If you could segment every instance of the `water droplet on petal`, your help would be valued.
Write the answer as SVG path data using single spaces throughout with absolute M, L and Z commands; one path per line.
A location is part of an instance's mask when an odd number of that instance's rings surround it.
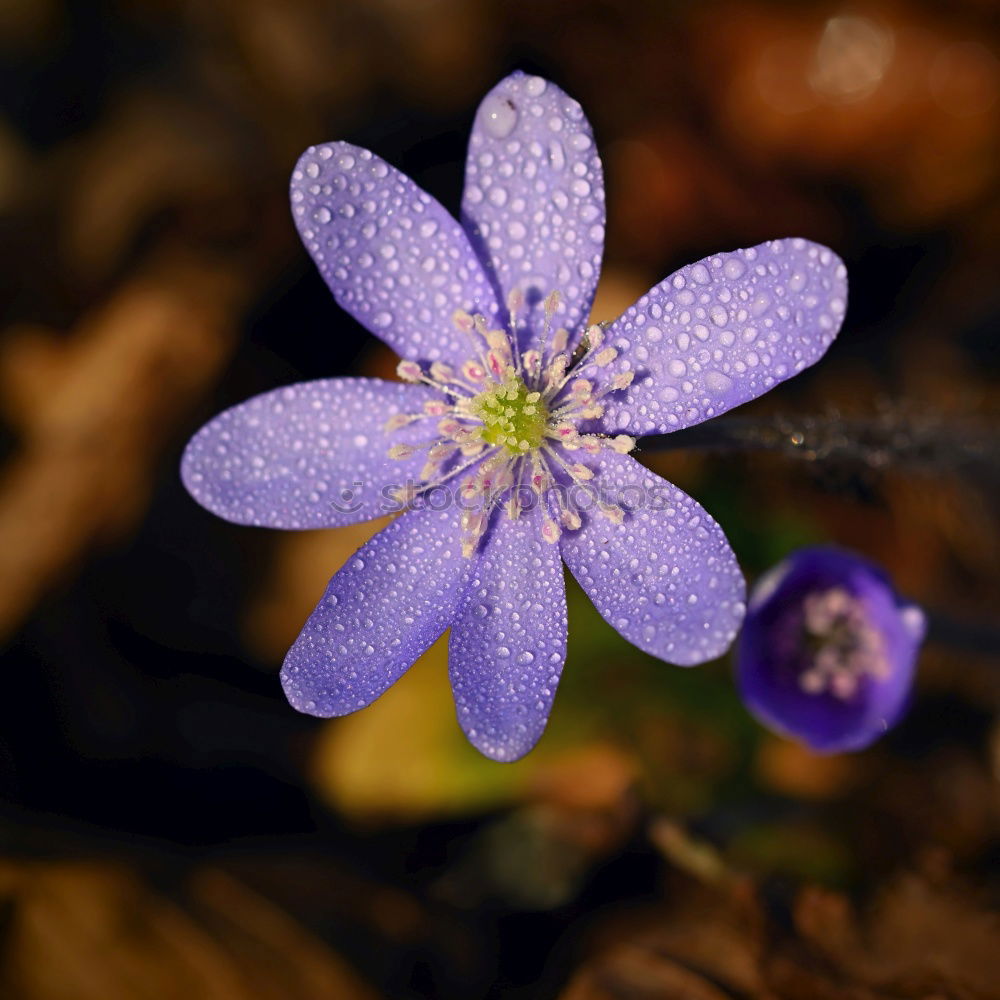
M 482 112 L 484 129 L 495 138 L 506 138 L 513 130 L 517 121 L 517 111 L 510 100 L 492 94 L 484 102 Z
M 722 372 L 712 370 L 705 373 L 705 383 L 708 388 L 714 392 L 721 393 L 728 391 L 733 385 L 732 380 Z

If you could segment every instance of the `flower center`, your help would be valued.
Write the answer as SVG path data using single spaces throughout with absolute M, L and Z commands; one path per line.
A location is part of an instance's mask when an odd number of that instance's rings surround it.
M 549 410 L 540 391 L 529 389 L 521 376 L 509 370 L 502 382 L 493 384 L 477 395 L 469 405 L 469 410 L 483 422 L 478 432 L 482 440 L 490 445 L 502 446 L 510 454 L 521 455 L 540 447 L 544 439 L 549 417 Z
M 870 623 L 863 603 L 843 588 L 835 587 L 828 590 L 809 594 L 803 604 L 803 640 L 811 655 L 810 665 L 799 677 L 800 688 L 808 694 L 830 693 L 843 701 L 855 694 L 861 682 L 867 677 L 880 681 L 889 675 L 889 668 L 880 634 Z
M 544 325 L 536 347 L 518 351 L 519 334 L 524 328 L 524 297 L 516 291 L 508 298 L 509 329 L 490 329 L 484 316 L 457 311 L 452 321 L 470 340 L 470 359 L 458 369 L 439 361 L 426 368 L 413 360 L 401 361 L 396 371 L 404 380 L 434 387 L 442 397 L 426 402 L 422 413 L 394 415 L 386 424 L 386 431 L 398 430 L 416 421 L 433 419 L 436 431 L 422 444 L 394 444 L 388 454 L 401 460 L 426 449 L 427 460 L 420 474 L 421 484 L 395 490 L 396 499 L 408 505 L 419 495 L 461 477 L 457 495 L 462 507 L 462 550 L 467 557 L 475 551 L 495 509 L 502 506 L 514 520 L 532 505 L 542 508 L 542 538 L 551 543 L 557 542 L 563 529 L 576 530 L 583 522 L 567 485 L 587 487 L 595 472 L 578 458 L 597 455 L 606 447 L 623 454 L 632 450 L 636 441 L 627 435 L 610 436 L 582 431 L 579 424 L 602 417 L 604 395 L 627 387 L 633 379 L 630 370 L 609 376 L 604 372 L 617 355 L 617 349 L 605 345 L 602 327 L 590 326 L 575 351 L 569 350 L 569 332 L 551 323 L 561 300 L 555 291 L 544 300 Z M 597 512 L 620 524 L 625 512 L 616 504 L 593 498 Z

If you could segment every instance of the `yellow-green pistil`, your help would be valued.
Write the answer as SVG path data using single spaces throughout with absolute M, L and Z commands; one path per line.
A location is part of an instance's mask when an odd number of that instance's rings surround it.
M 539 391 L 530 390 L 518 374 L 509 372 L 499 384 L 494 384 L 471 400 L 470 409 L 483 423 L 478 433 L 487 444 L 504 447 L 509 453 L 521 455 L 539 447 L 544 439 L 549 413 L 548 409 Z

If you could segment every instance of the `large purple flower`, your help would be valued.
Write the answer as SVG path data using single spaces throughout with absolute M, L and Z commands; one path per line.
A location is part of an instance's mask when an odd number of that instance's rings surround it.
M 746 619 L 737 647 L 737 674 L 742 696 L 749 707 L 767 725 L 824 752 L 860 749 L 870 744 L 896 722 L 906 707 L 925 624 L 922 610 L 898 596 L 885 572 L 866 560 L 847 551 L 820 547 L 798 550 L 760 579 L 751 595 Z
M 293 214 L 301 236 L 339 304 L 397 352 L 404 384 L 359 378 L 320 380 L 263 394 L 220 415 L 194 436 L 183 459 L 183 478 L 192 495 L 211 511 L 238 523 L 293 529 L 340 526 L 406 508 L 336 574 L 285 660 L 282 679 L 289 700 L 298 710 L 325 717 L 350 713 L 373 702 L 450 625 L 450 676 L 461 726 L 475 747 L 497 760 L 516 760 L 532 747 L 545 727 L 564 660 L 567 633 L 563 559 L 611 626 L 648 653 L 684 666 L 712 659 L 729 647 L 744 613 L 744 584 L 734 556 L 719 526 L 695 501 L 630 458 L 634 437 L 690 426 L 759 395 L 819 359 L 837 332 L 847 303 L 845 267 L 831 251 L 800 238 L 709 257 L 670 276 L 607 327 L 586 325 L 601 263 L 605 213 L 601 164 L 582 108 L 551 82 L 517 73 L 490 91 L 477 114 L 468 152 L 461 224 L 408 179 L 371 152 L 341 142 L 309 148 L 291 180 Z

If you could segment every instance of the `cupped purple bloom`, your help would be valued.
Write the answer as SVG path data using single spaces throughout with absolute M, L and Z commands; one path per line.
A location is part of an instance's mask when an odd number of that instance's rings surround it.
M 743 629 L 737 644 L 737 678 L 744 702 L 767 726 L 823 752 L 855 750 L 868 746 L 886 732 L 903 714 L 913 682 L 917 656 L 926 628 L 922 610 L 898 596 L 888 576 L 878 567 L 853 553 L 825 547 L 799 549 L 761 578 L 751 593 Z
M 281 528 L 333 527 L 404 511 L 337 573 L 284 661 L 282 684 L 293 707 L 323 717 L 349 713 L 374 701 L 450 625 L 449 669 L 460 723 L 473 745 L 495 760 L 515 760 L 531 749 L 545 727 L 565 658 L 566 613 L 563 560 L 608 622 L 643 651 L 688 666 L 717 657 L 731 644 L 744 614 L 744 580 L 720 527 L 698 503 L 630 458 L 636 436 L 690 425 L 752 398 L 819 359 L 837 332 L 846 306 L 846 271 L 836 254 L 804 239 L 787 239 L 708 258 L 667 278 L 611 325 L 587 325 L 602 257 L 605 217 L 602 166 L 580 104 L 548 81 L 516 72 L 499 83 L 479 106 L 469 147 L 460 221 L 377 155 L 340 141 L 311 148 L 300 159 L 290 183 L 293 217 L 305 244 L 339 304 L 398 354 L 400 383 L 369 379 L 331 379 L 299 384 L 256 397 L 223 413 L 195 434 L 182 460 L 182 478 L 196 500 L 228 521 Z

